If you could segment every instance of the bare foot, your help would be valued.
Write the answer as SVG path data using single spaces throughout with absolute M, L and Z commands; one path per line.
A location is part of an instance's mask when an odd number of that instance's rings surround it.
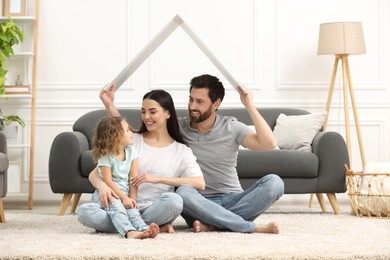
M 213 226 L 204 224 L 198 220 L 195 220 L 193 223 L 193 231 L 194 233 L 205 232 L 209 232 L 214 231 L 214 227 Z
M 160 227 L 160 232 L 169 233 L 175 233 L 175 231 L 172 225 L 173 224 L 166 224 Z
M 278 224 L 274 222 L 271 222 L 267 224 L 256 224 L 256 225 L 253 231 L 255 233 L 271 233 L 278 234 L 279 232 L 279 228 Z
M 157 224 L 153 223 L 149 226 L 149 229 L 148 229 L 150 232 L 150 238 L 154 238 L 157 237 L 157 236 L 160 231 L 159 226 Z
M 127 235 L 127 239 L 145 239 L 150 237 L 151 235 L 151 231 L 148 229 L 141 232 L 135 231 L 128 231 Z

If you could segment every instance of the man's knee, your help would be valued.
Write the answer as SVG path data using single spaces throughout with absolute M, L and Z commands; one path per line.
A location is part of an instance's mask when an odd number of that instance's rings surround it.
M 274 192 L 274 193 L 279 195 L 279 197 L 283 195 L 284 191 L 284 183 L 283 181 L 278 175 L 274 174 L 270 174 L 266 176 L 265 177 L 263 177 L 267 179 L 267 183 L 269 183 L 270 190 Z

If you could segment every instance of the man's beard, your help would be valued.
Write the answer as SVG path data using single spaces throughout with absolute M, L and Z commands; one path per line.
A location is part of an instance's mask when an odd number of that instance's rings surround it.
M 199 114 L 199 117 L 194 117 L 191 115 L 191 111 L 193 111 L 200 112 L 197 110 L 189 110 L 189 114 L 190 122 L 193 123 L 200 123 L 206 120 L 211 116 L 212 112 L 212 108 L 210 105 L 210 108 L 204 112 Z

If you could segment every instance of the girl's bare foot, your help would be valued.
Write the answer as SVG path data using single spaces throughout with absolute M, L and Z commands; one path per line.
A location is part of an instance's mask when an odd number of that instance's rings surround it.
M 172 225 L 173 224 L 166 224 L 160 227 L 160 232 L 169 233 L 175 233 L 175 231 Z
M 150 232 L 150 238 L 154 238 L 157 237 L 157 236 L 160 231 L 159 226 L 157 224 L 153 223 L 149 226 L 149 229 L 148 229 Z
M 279 232 L 279 228 L 278 224 L 274 222 L 271 222 L 267 224 L 256 224 L 256 225 L 253 231 L 255 233 L 271 233 L 278 234 Z
M 213 226 L 204 224 L 198 220 L 195 220 L 193 223 L 193 231 L 194 233 L 205 232 L 209 232 L 214 231 L 214 227 Z
M 150 237 L 151 235 L 151 233 L 149 229 L 147 230 L 145 230 L 141 232 L 136 231 L 132 231 L 132 230 L 127 232 L 126 238 L 129 239 L 145 239 Z

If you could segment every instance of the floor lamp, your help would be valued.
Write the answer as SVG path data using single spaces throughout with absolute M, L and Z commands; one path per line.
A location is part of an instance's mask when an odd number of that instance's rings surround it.
M 365 44 L 362 26 L 361 22 L 336 22 L 332 23 L 324 23 L 320 25 L 317 55 L 335 55 L 335 59 L 331 81 L 326 107 L 328 113 L 323 126 L 324 132 L 326 129 L 331 104 L 334 88 L 335 80 L 339 62 L 341 61 L 343 88 L 344 110 L 346 136 L 346 140 L 350 163 L 352 162 L 351 144 L 350 137 L 349 107 L 348 102 L 348 96 L 350 96 L 352 105 L 359 146 L 362 165 L 364 167 L 366 163 L 358 116 L 355 99 L 348 59 L 348 55 L 361 54 L 365 54 L 366 52 Z M 321 206 L 322 210 L 326 211 L 325 205 L 323 199 L 322 194 L 316 194 Z M 311 196 L 309 206 L 311 206 L 313 194 Z

